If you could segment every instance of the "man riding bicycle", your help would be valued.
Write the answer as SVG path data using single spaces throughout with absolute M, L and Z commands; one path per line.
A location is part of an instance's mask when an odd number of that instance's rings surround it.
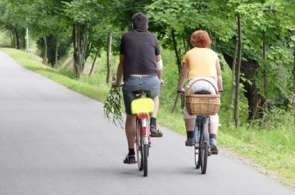
M 150 127 L 151 137 L 161 137 L 164 135 L 158 130 L 156 119 L 158 113 L 159 107 L 160 84 L 161 84 L 160 78 L 162 73 L 163 66 L 161 61 L 160 48 L 157 39 L 152 33 L 148 32 L 148 18 L 142 13 L 135 13 L 132 18 L 132 31 L 126 33 L 122 36 L 120 48 L 120 60 L 117 72 L 117 77 L 113 84 L 116 85 L 120 85 L 124 80 L 123 93 L 126 115 L 125 131 L 127 138 L 129 151 L 123 162 L 126 164 L 136 163 L 134 146 L 136 131 L 136 116 L 131 114 L 131 103 L 135 98 L 134 92 L 140 90 L 147 91 L 150 97 L 153 98 L 155 107 L 153 113 L 151 114 Z

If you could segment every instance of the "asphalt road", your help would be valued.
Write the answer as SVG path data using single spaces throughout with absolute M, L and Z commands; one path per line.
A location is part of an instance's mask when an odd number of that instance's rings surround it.
M 185 148 L 184 143 L 184 137 L 164 128 L 165 137 L 153 140 L 150 158 L 150 170 L 148 178 L 143 178 L 141 173 L 137 169 L 135 165 L 124 165 L 122 161 L 127 151 L 124 132 L 114 126 L 105 119 L 101 103 L 85 97 L 39 75 L 24 69 L 5 54 L 0 53 L 0 195 L 12 195 L 16 194 L 25 195 L 73 195 L 77 194 L 90 195 L 118 194 L 123 195 L 135 195 L 148 194 L 152 195 L 165 194 L 239 195 L 286 195 L 295 194 L 295 192 L 259 172 L 236 158 L 232 157 L 221 151 L 221 155 L 209 158 L 208 173 L 204 176 L 194 169 L 192 148 Z

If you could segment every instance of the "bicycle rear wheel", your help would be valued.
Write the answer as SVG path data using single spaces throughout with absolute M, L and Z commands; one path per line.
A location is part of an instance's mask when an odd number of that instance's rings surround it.
M 140 122 L 141 121 L 137 120 L 136 125 L 136 147 L 137 163 L 139 171 L 142 171 L 143 167 L 142 156 L 141 141 L 140 128 Z
M 143 167 L 144 177 L 148 176 L 148 160 L 149 150 L 149 146 L 148 144 L 144 144 L 143 147 L 142 153 L 142 157 Z

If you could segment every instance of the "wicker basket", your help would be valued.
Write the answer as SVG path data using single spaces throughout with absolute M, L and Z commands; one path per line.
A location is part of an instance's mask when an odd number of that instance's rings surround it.
M 193 94 L 189 95 L 186 95 L 185 100 L 186 98 L 186 106 L 187 110 L 190 115 L 204 115 L 208 116 L 210 115 L 214 115 L 218 113 L 220 108 L 220 97 L 219 95 L 203 94 Z

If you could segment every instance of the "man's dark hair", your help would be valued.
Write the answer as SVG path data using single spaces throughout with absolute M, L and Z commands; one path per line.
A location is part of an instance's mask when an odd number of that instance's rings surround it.
M 142 13 L 141 12 L 134 14 L 132 17 L 132 19 L 133 29 L 137 31 L 144 32 L 148 30 L 148 18 Z

